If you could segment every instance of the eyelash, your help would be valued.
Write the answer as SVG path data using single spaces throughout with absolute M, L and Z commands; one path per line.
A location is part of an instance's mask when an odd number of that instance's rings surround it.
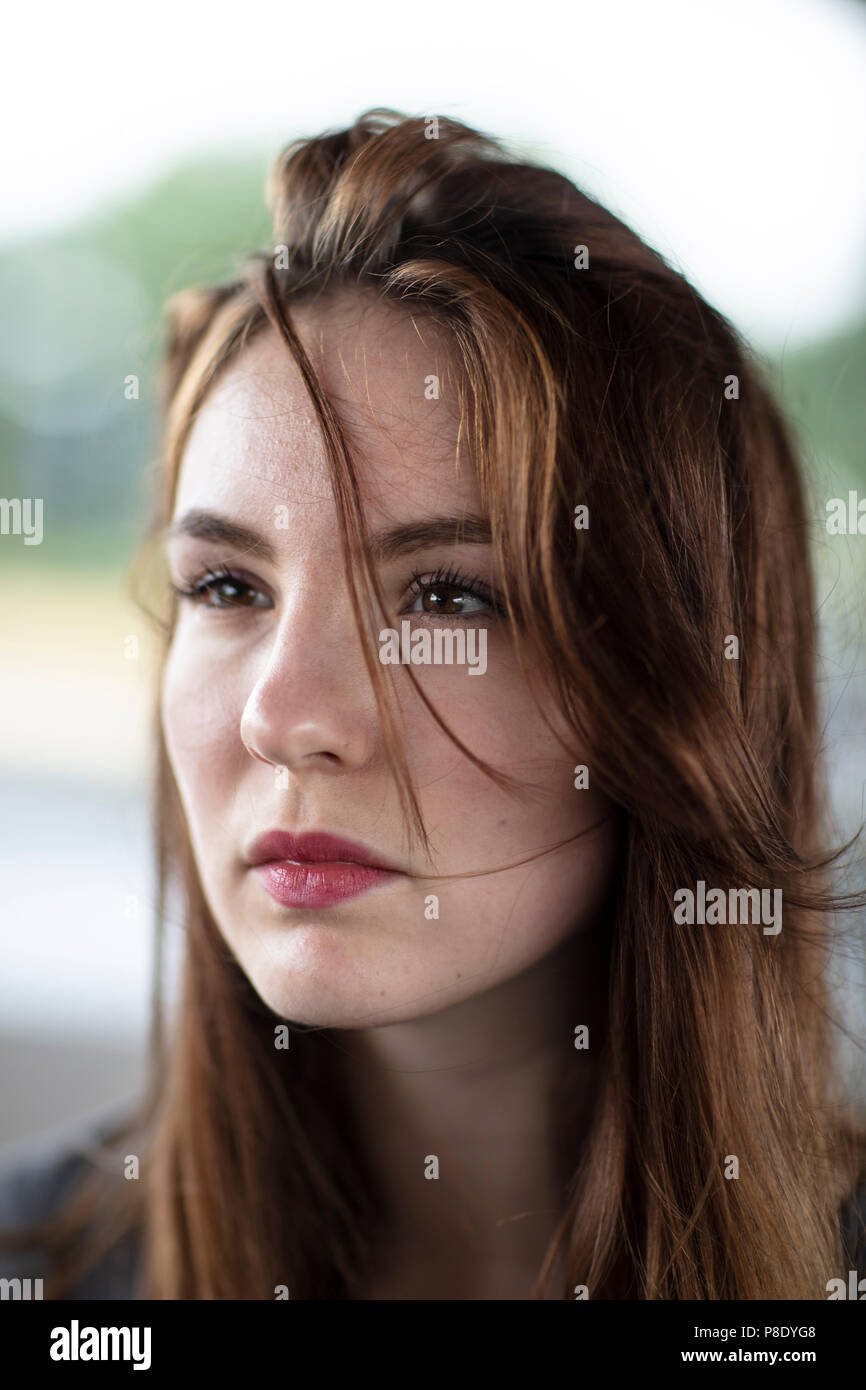
M 186 584 L 179 585 L 172 583 L 171 587 L 175 594 L 180 598 L 203 604 L 208 594 L 213 593 L 213 586 L 228 582 L 239 588 L 258 593 L 264 592 L 239 574 L 223 566 L 208 569 L 195 579 Z M 234 607 L 252 607 L 261 605 L 223 603 L 225 604 L 212 606 L 227 609 Z
M 465 575 L 455 567 L 439 568 L 433 575 L 417 572 L 412 575 L 406 587 L 413 598 L 418 599 L 427 590 L 439 587 L 452 587 L 469 597 L 487 605 L 495 615 L 501 615 L 504 610 L 489 588 L 480 581 Z M 171 582 L 170 587 L 179 598 L 202 604 L 217 585 L 228 582 L 239 588 L 258 593 L 264 592 L 241 575 L 225 566 L 208 569 L 195 579 L 185 584 L 178 585 Z M 213 604 L 224 611 L 234 607 L 257 607 L 262 605 L 233 603 Z M 460 614 L 443 614 L 442 617 L 459 618 Z M 468 618 L 482 616 L 478 614 L 468 614 Z
M 462 593 L 487 605 L 495 616 L 501 615 L 503 609 L 491 590 L 480 581 L 464 574 L 456 568 L 450 567 L 445 569 L 440 568 L 431 576 L 420 572 L 412 575 L 408 585 L 409 591 L 414 598 L 420 597 L 426 590 L 438 587 L 453 587 Z M 443 617 L 460 618 L 459 614 L 443 615 Z M 468 617 L 481 617 L 483 614 L 469 614 Z

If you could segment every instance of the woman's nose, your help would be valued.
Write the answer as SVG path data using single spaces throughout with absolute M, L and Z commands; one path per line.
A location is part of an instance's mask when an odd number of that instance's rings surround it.
M 259 760 L 295 771 L 308 770 L 351 771 L 365 767 L 375 755 L 379 737 L 378 711 L 359 636 L 347 602 L 335 605 L 332 585 L 327 603 L 308 592 L 280 614 L 269 644 L 258 657 L 261 662 L 245 704 L 241 720 L 241 739 L 250 754 Z

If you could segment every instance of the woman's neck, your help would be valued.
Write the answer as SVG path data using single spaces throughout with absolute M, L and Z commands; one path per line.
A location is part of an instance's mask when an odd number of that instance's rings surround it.
M 528 1297 L 562 1210 L 566 1180 L 578 1156 L 601 1036 L 600 989 L 596 941 L 589 935 L 570 940 L 523 974 L 445 1011 L 409 1021 L 345 1034 L 347 1071 L 365 1144 L 391 1216 L 391 1230 L 383 1260 L 381 1287 L 426 1284 L 442 1292 L 402 1294 L 406 1297 Z M 589 1048 L 575 1048 L 575 1028 L 587 1026 Z

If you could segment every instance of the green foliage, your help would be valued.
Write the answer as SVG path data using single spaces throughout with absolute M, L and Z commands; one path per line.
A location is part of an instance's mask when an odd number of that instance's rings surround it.
M 798 427 L 807 460 L 829 459 L 850 481 L 852 487 L 863 486 L 866 480 L 866 327 L 866 319 L 857 326 L 824 341 L 784 354 L 777 364 L 777 380 L 780 398 Z

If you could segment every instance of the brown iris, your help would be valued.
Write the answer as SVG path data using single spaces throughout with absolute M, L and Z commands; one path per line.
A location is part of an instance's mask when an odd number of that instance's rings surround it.
M 452 614 L 461 612 L 465 601 L 465 592 L 457 585 L 439 583 L 427 587 L 424 592 L 422 602 L 424 610 L 428 612 Z

